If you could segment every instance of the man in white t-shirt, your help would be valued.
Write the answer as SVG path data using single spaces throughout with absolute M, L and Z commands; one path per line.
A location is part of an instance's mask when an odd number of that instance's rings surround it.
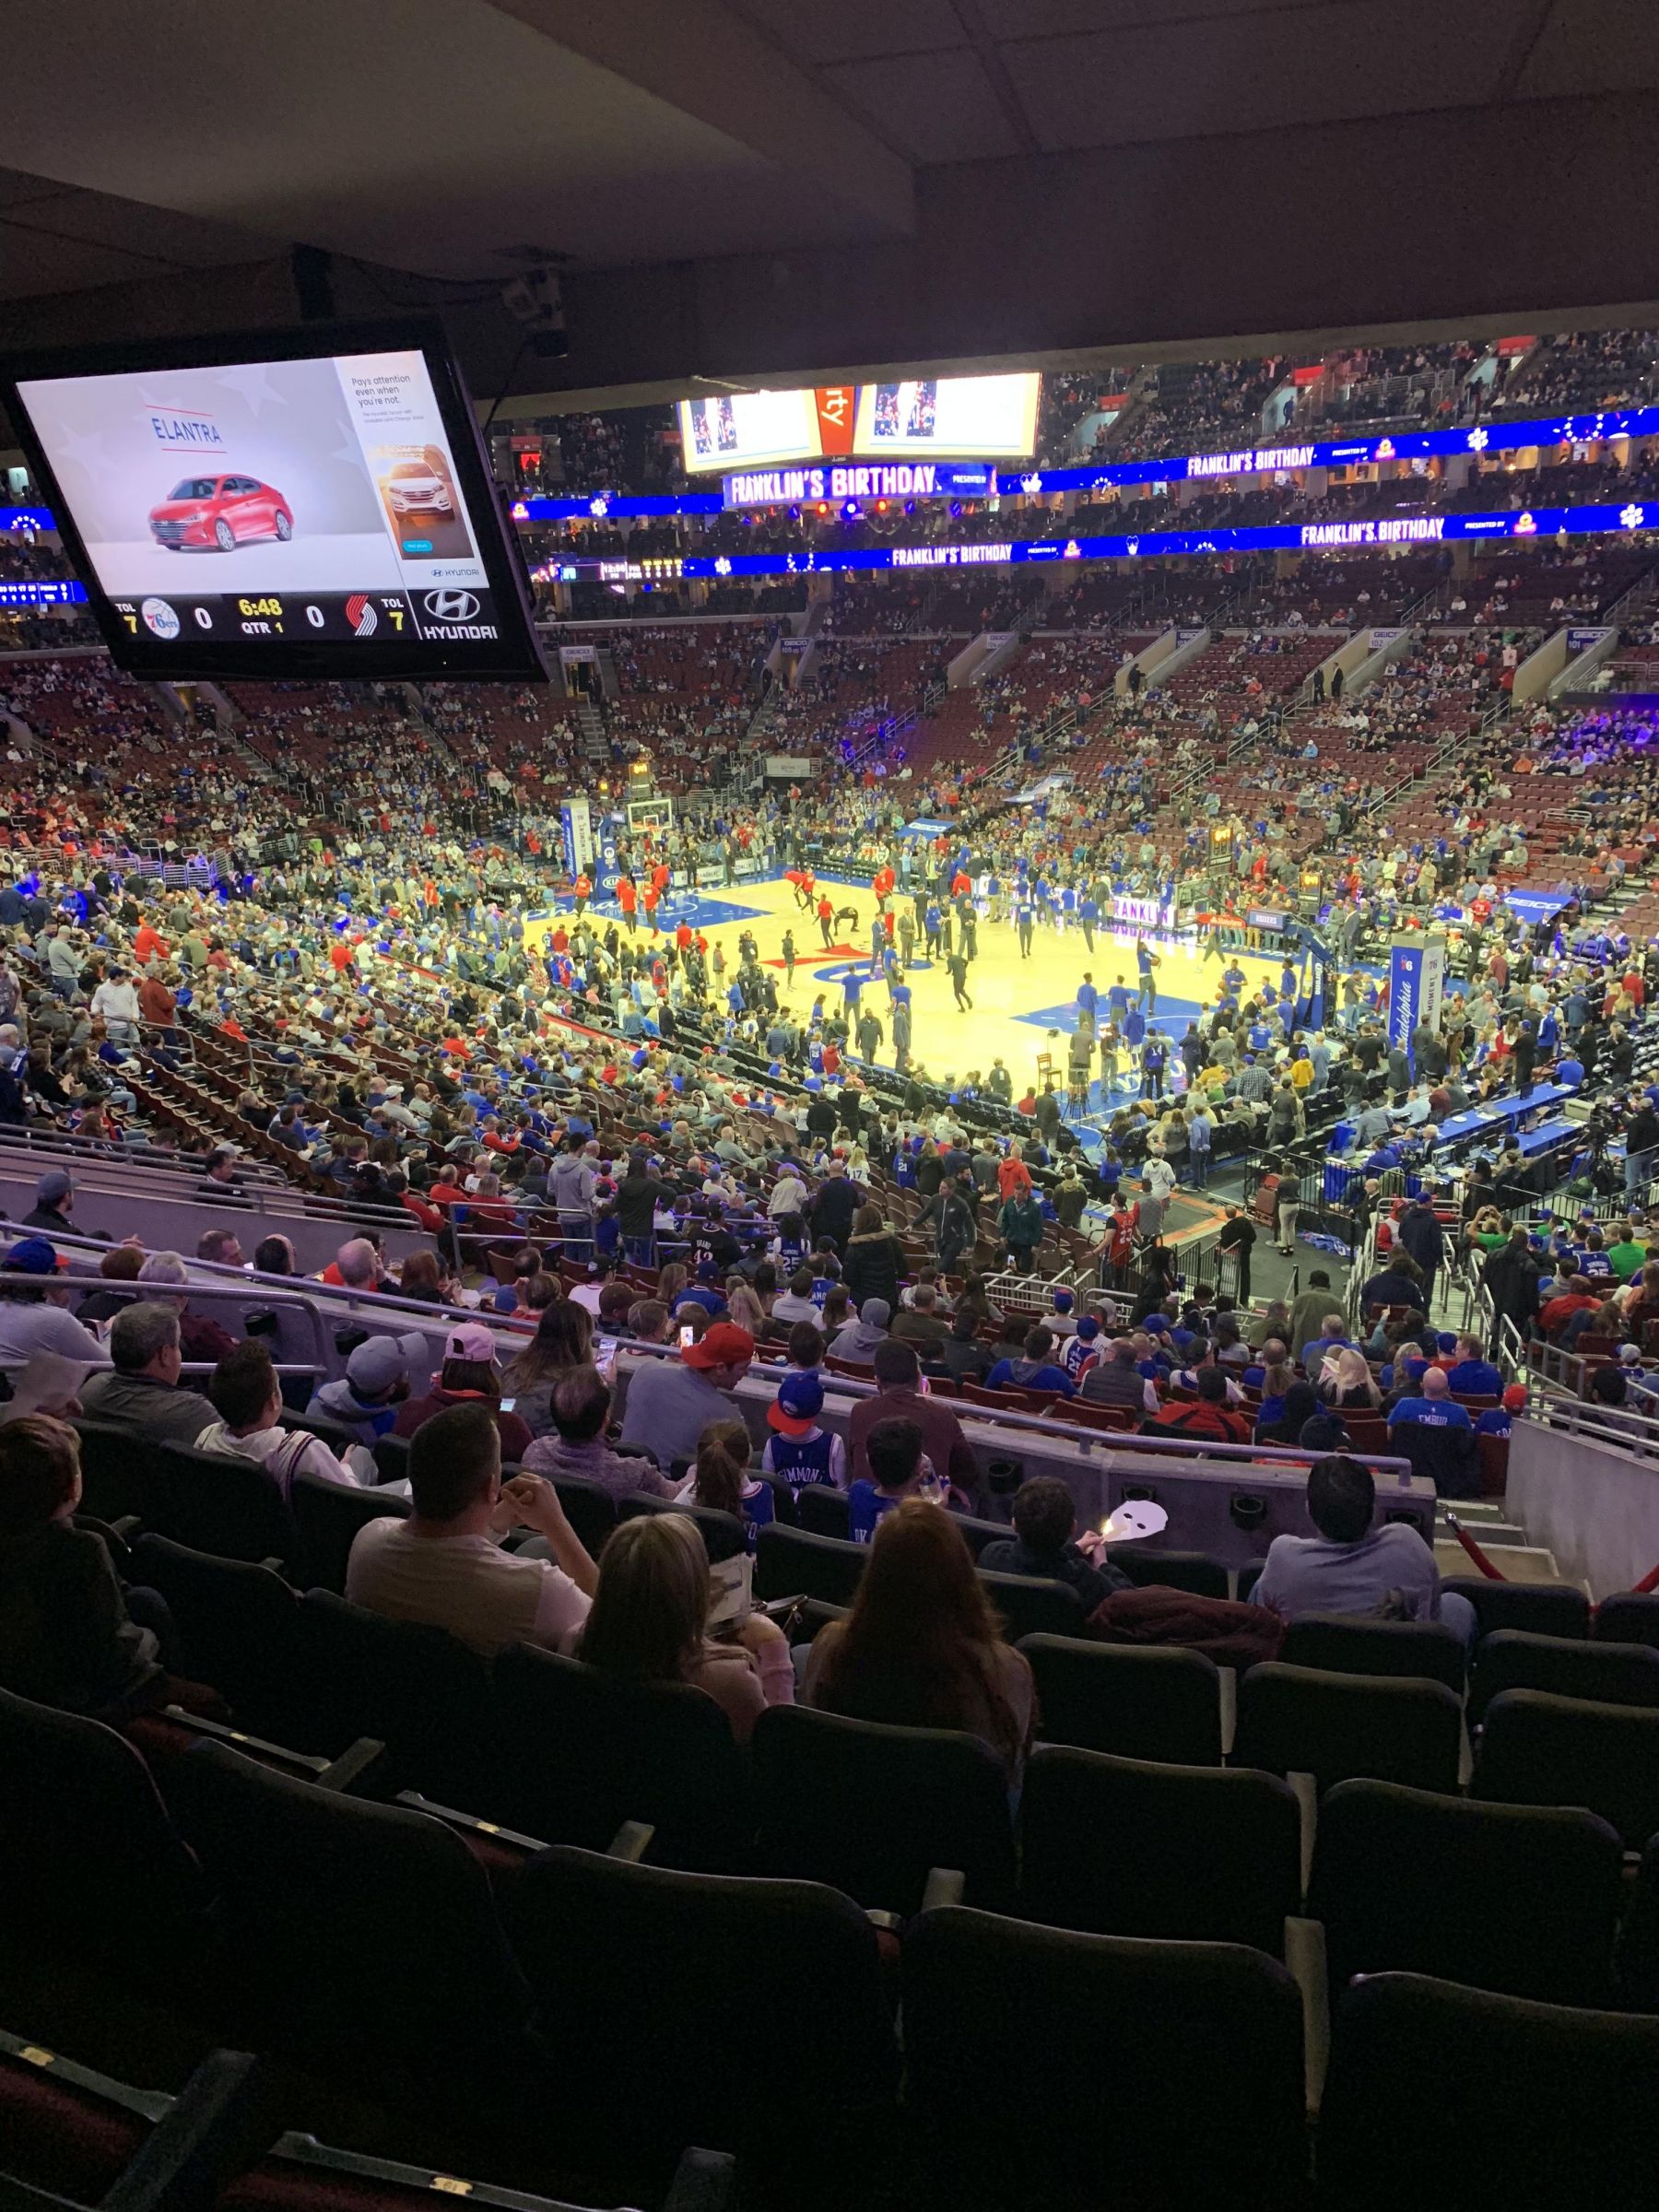
M 499 1433 L 490 1406 L 468 1403 L 450 1407 L 423 1423 L 410 1442 L 409 1480 L 414 1511 L 409 1520 L 383 1518 L 366 1524 L 352 1542 L 345 1592 L 349 1600 L 387 1617 L 439 1626 L 487 1657 L 519 1640 L 553 1646 L 567 1644 L 585 1620 L 597 1583 L 597 1568 L 573 1532 L 551 1484 L 534 1475 L 520 1476 L 503 1487 Z M 518 1557 L 500 1548 L 491 1533 L 516 1523 L 544 1537 L 551 1559 Z

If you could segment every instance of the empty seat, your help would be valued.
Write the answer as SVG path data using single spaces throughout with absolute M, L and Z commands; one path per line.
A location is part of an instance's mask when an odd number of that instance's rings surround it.
M 292 1518 L 276 1482 L 257 1462 L 232 1454 L 208 1453 L 168 1442 L 159 1448 L 158 1456 L 167 1491 L 166 1519 L 160 1532 L 196 1550 L 229 1559 L 288 1561 L 297 1557 L 298 1546 Z
M 1566 1697 L 1614 1704 L 1659 1706 L 1659 1651 L 1644 1644 L 1547 1636 L 1514 1630 L 1500 1630 L 1482 1639 L 1469 1685 L 1468 1715 L 1471 1726 L 1477 1724 L 1493 1698 L 1511 1688 L 1537 1689 Z
M 1269 1662 L 1253 1667 L 1240 1681 L 1233 1762 L 1278 1773 L 1308 1771 L 1322 1790 L 1356 1776 L 1397 1782 L 1420 1789 L 1453 1791 L 1457 1785 L 1462 1732 L 1461 1706 L 1456 1695 L 1441 1682 L 1356 1677 Z
M 1609 1821 L 1630 1849 L 1641 1851 L 1659 1830 L 1659 1711 L 1581 1700 L 1540 1691 L 1515 1688 L 1495 1697 L 1487 1711 L 1480 1751 L 1471 1785 L 1473 1794 L 1485 1801 L 1513 1804 L 1582 1806 Z
M 731 1868 L 744 1864 L 753 1825 L 747 1765 L 724 1712 L 707 1693 L 689 1684 L 633 1682 L 541 1649 L 521 1644 L 504 1650 L 495 1663 L 493 1686 L 500 1739 L 506 1749 L 502 1778 L 506 1818 L 524 1831 L 550 1841 L 602 1850 L 626 1820 L 653 1825 L 653 1856 L 660 1865 L 703 1869 Z
M 1008 1540 L 1013 1533 L 1010 1525 L 994 1521 L 982 1520 L 962 1514 L 953 1515 L 953 1524 L 962 1535 L 976 1561 L 992 1543 Z
M 1511 1629 L 1559 1638 L 1586 1637 L 1590 1634 L 1590 1603 L 1584 1593 L 1574 1585 L 1499 1582 L 1484 1576 L 1450 1577 L 1441 1584 L 1444 1591 L 1461 1594 L 1474 1605 L 1482 1636 L 1500 1630 Z
M 120 1974 L 185 1969 L 202 1930 L 206 1891 L 200 1869 L 164 1806 L 145 1761 L 131 1743 L 101 1724 L 0 1692 L 0 1955 L 41 1947 L 65 1970 L 90 1966 Z
M 334 1757 L 361 1736 L 375 1739 L 386 1747 L 385 1789 L 416 1789 L 439 1801 L 490 1813 L 500 1776 L 488 1674 L 481 1658 L 436 1626 L 389 1619 L 324 1590 L 312 1588 L 301 1600 L 299 1630 L 300 1666 L 305 1684 L 311 1738 L 298 1747 Z
M 739 2154 L 750 2186 L 768 2202 L 847 2201 L 859 2195 L 858 2167 L 886 2147 L 871 2128 L 896 2100 L 899 2053 L 874 1926 L 846 1897 L 815 1883 L 690 1874 L 559 1847 L 532 1859 L 502 1897 L 509 1936 L 531 1985 L 537 2038 L 559 2084 L 561 2129 L 583 2167 L 612 2173 L 618 2148 L 665 2173 L 691 2141 Z M 755 2093 L 756 2021 L 810 2021 L 811 2055 Z
M 138 1432 L 117 1424 L 77 1418 L 74 1424 L 79 1439 L 83 1510 L 110 1523 L 135 1516 L 147 1526 L 161 1526 L 165 1514 L 167 1493 L 156 1448 Z
M 156 1535 L 139 1536 L 132 1550 L 131 1580 L 155 1589 L 166 1602 L 181 1641 L 180 1672 L 196 1682 L 213 1685 L 228 1701 L 238 1724 L 246 1731 L 287 1743 L 302 1737 L 307 1689 L 298 1664 L 299 1598 L 290 1585 L 266 1566 L 206 1555 Z
M 1108 1547 L 1108 1561 L 1138 1587 L 1167 1586 L 1206 1597 L 1226 1599 L 1229 1595 L 1228 1571 L 1222 1563 L 1206 1554 L 1189 1550 L 1152 1547 L 1135 1542 Z
M 762 1527 L 758 1535 L 754 1584 L 756 1595 L 764 1601 L 797 1594 L 811 1596 L 840 1606 L 851 1604 L 863 1572 L 869 1547 L 815 1534 L 806 1528 L 790 1528 L 774 1523 Z
M 1067 1583 L 1055 1580 L 980 1571 L 980 1579 L 994 1609 L 1003 1618 L 1005 1637 L 1011 1642 L 1029 1635 L 1046 1635 L 1065 1638 L 1080 1637 L 1085 1618 L 1081 1599 Z
M 1283 1663 L 1325 1671 L 1437 1680 L 1461 1694 L 1466 1664 L 1465 1647 L 1455 1631 L 1441 1623 L 1376 1620 L 1342 1615 L 1309 1613 L 1289 1623 L 1278 1653 Z
M 1323 2194 L 1347 2212 L 1384 2212 L 1400 2202 L 1402 2149 L 1407 2141 L 1412 2166 L 1432 2178 L 1437 2203 L 1500 2206 L 1508 2212 L 1555 2212 L 1570 2203 L 1634 2208 L 1647 2200 L 1659 2151 L 1659 2018 L 1535 2003 L 1413 1974 L 1385 1973 L 1362 1980 L 1344 1994 L 1334 2013 L 1330 2064 L 1320 2116 L 1319 2163 Z
M 1324 1924 L 1333 1990 L 1358 1974 L 1395 1971 L 1425 1973 L 1515 1995 L 1567 2005 L 1613 2002 L 1613 1946 L 1619 1908 L 1623 1853 L 1619 1837 L 1605 1821 L 1583 1810 L 1478 1803 L 1369 1781 L 1351 1781 L 1332 1789 L 1320 1808 L 1308 1912 Z
M 1594 1618 L 1593 1635 L 1597 1641 L 1646 1645 L 1659 1649 L 1659 1593 L 1618 1593 L 1598 1602 Z
M 1275 1776 L 1236 1769 L 1165 1765 L 1044 1745 L 1031 1755 L 1021 1796 L 1021 1912 L 1037 1921 L 1100 1934 L 1247 1944 L 1277 1956 L 1283 1950 L 1285 1917 L 1300 1909 L 1300 1830 L 1299 1807 L 1289 1785 Z
M 1115 1645 L 1041 1634 L 1021 1638 L 1018 1647 L 1031 1666 L 1036 1687 L 1040 1733 L 1046 1741 L 1136 1759 L 1161 1760 L 1182 1765 L 1219 1765 L 1221 1758 L 1220 1673 L 1205 1654 L 1171 1647 Z
M 747 1549 L 747 1528 L 740 1516 L 716 1510 L 690 1505 L 638 1492 L 622 1496 L 616 1503 L 618 1519 L 672 1512 L 689 1517 L 700 1527 L 712 1565 L 742 1556 Z
M 322 2144 L 310 2132 L 291 2131 L 279 2137 L 264 2158 L 218 2195 L 214 2212 L 318 2212 L 321 2199 L 332 2212 L 428 2212 L 433 2192 L 464 2195 L 469 2206 L 488 2208 L 488 2212 L 582 2212 L 582 2207 L 451 2171 L 435 2175 L 430 2166 L 417 2166 Z M 735 2212 L 735 2162 L 726 2155 L 694 2147 L 684 2154 L 662 2200 L 661 2212 Z
M 1013 1888 L 1013 1849 L 1006 1769 L 987 1745 L 964 1732 L 893 1726 L 782 1705 L 762 1712 L 753 1735 L 759 1865 L 766 1873 L 824 1882 L 868 1907 L 907 1913 L 918 1910 L 932 1869 L 954 1869 L 966 1877 L 968 1897 L 996 1907 L 1006 1901 Z
M 920 2141 L 917 2200 L 930 2206 L 994 2207 L 999 2212 L 1105 2206 L 1283 2206 L 1300 2194 L 1306 2160 L 1301 2003 L 1285 1967 L 1255 1951 L 1230 1945 L 1145 1942 L 1067 1932 L 954 1906 L 925 1913 L 907 1931 L 902 1962 L 907 2100 Z
M 841 1541 L 849 1540 L 849 1502 L 846 1493 L 824 1484 L 813 1483 L 803 1488 L 796 1495 L 795 1501 L 798 1524 L 803 1530 Z
M 383 1484 L 407 1478 L 410 1440 L 389 1433 L 377 1439 L 372 1449 L 380 1482 Z
M 408 2090 L 446 2103 L 487 2092 L 500 2067 L 524 2064 L 527 1992 L 496 1918 L 487 1875 L 458 1835 L 420 1813 L 356 1799 L 272 1771 L 219 1744 L 197 1744 L 176 1764 L 171 1791 L 176 1815 L 214 1885 L 218 2000 L 232 2033 L 312 2065 L 372 2065 L 378 2093 L 400 2075 Z
M 232 2178 L 268 2136 L 254 2083 L 256 2061 L 245 2053 L 212 2052 L 196 2065 L 176 2097 L 127 2085 L 33 2042 L 0 2030 L 0 2204 L 8 2212 L 68 2212 L 68 2208 L 101 2205 L 135 2212 L 185 2212 L 214 2202 L 218 2185 Z
M 553 1485 L 575 1535 L 594 1559 L 618 1521 L 618 1509 L 614 1496 L 599 1483 L 582 1478 L 560 1477 Z
M 353 1488 L 300 1471 L 291 1485 L 290 1506 L 297 1535 L 298 1556 L 294 1565 L 295 1579 L 304 1587 L 320 1587 L 343 1595 L 351 1545 L 361 1527 L 381 1517 L 407 1517 L 412 1510 L 409 1500 L 377 1488 Z

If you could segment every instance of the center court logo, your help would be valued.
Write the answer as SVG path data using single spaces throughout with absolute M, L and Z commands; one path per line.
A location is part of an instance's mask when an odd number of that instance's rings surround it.
M 141 613 L 146 625 L 158 638 L 171 641 L 179 636 L 181 629 L 180 617 L 172 606 L 162 598 L 151 597 L 143 600 Z
M 447 622 L 471 622 L 479 612 L 480 602 L 472 593 L 463 590 L 432 590 L 425 594 L 423 602 L 426 612 L 437 620 Z

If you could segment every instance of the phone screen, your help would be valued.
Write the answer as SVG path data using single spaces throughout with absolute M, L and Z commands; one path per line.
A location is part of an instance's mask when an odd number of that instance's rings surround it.
M 684 1325 L 679 1332 L 679 1344 L 682 1349 L 688 1347 L 695 1342 L 696 1336 L 694 1328 L 689 1325 Z
M 512 1412 L 515 1405 L 515 1396 L 504 1396 L 499 1402 L 500 1411 Z

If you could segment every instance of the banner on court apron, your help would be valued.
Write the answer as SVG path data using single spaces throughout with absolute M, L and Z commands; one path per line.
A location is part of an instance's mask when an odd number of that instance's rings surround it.
M 1445 973 L 1446 944 L 1443 935 L 1396 936 L 1391 946 L 1390 992 L 1388 1032 L 1390 1046 L 1398 1045 L 1410 1053 L 1410 1037 L 1421 1022 L 1436 1027 L 1440 1017 Z

